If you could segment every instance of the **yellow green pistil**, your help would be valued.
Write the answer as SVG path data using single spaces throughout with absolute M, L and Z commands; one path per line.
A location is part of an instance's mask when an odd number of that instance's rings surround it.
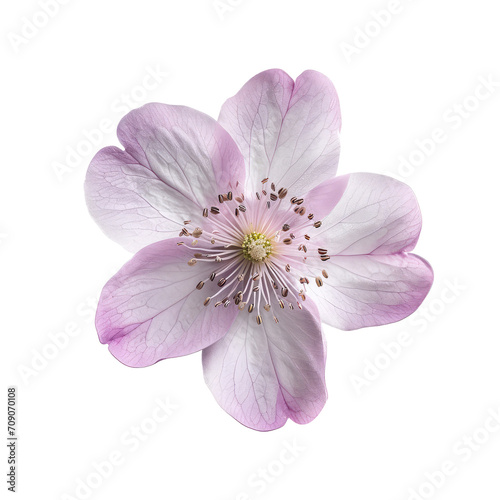
M 247 259 L 253 262 L 261 262 L 265 260 L 271 253 L 272 249 L 272 245 L 268 238 L 261 233 L 255 232 L 246 235 L 243 241 L 242 246 L 243 256 Z

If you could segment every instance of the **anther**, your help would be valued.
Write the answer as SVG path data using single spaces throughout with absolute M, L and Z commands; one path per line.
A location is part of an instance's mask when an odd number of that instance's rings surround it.
M 308 215 L 308 219 L 310 220 L 314 219 L 314 215 L 315 214 L 311 213 Z
M 271 186 L 272 191 L 275 191 L 276 187 L 275 189 L 275 185 L 272 181 Z
M 279 323 L 279 321 L 277 317 L 275 315 L 274 318 L 275 323 Z
M 283 297 L 287 297 L 288 295 L 288 288 L 284 287 L 283 287 L 281 291 L 281 293 Z
M 278 197 L 277 196 L 275 193 L 271 193 L 270 196 L 271 201 L 276 201 Z
M 328 251 L 327 249 L 319 248 L 318 249 L 318 253 L 321 255 L 325 255 L 329 252 Z
M 283 240 L 283 243 L 287 245 L 290 245 L 292 243 L 292 239 L 291 238 L 287 238 Z
M 188 262 L 189 267 L 190 266 L 194 266 L 197 262 L 197 260 L 193 258 L 194 259 L 190 259 Z
M 280 199 L 282 199 L 286 196 L 288 192 L 286 188 L 280 188 L 278 192 L 278 195 Z
M 222 194 L 219 194 L 218 197 L 219 203 L 223 204 L 222 203 L 224 202 L 224 198 Z
M 239 215 L 239 209 L 237 208 L 235 208 L 235 216 L 238 217 Z
M 312 225 L 316 228 L 317 228 L 321 227 L 322 223 L 321 221 L 317 221 Z
M 230 190 L 227 194 L 227 198 L 230 202 L 233 198 L 233 194 Z
M 268 182 L 269 178 L 265 178 L 261 181 L 262 183 L 263 184 L 264 184 Z
M 212 297 L 207 297 L 204 302 L 204 306 L 208 306 L 209 302 L 210 304 L 211 298 Z
M 238 209 L 242 212 L 246 212 L 246 207 L 243 205 L 239 205 Z
M 185 220 L 184 223 L 186 225 L 190 224 L 191 222 L 191 220 Z
M 326 270 L 322 270 L 322 274 L 324 278 L 328 278 L 329 277 L 327 272 Z
M 216 276 L 216 274 L 217 273 L 213 272 L 210 277 L 210 280 L 213 281 L 214 281 L 214 280 Z
M 330 259 L 331 258 L 327 255 L 321 255 L 320 259 L 323 261 L 326 261 Z
M 280 298 L 278 301 L 281 309 L 284 309 L 284 303 Z
M 306 240 L 310 240 L 310 236 L 306 234 L 305 233 L 304 237 Z
M 220 209 L 216 207 L 211 206 L 213 207 L 210 208 L 210 212 L 215 215 L 219 214 L 220 213 Z
M 316 281 L 317 286 L 319 287 L 323 286 L 323 281 L 320 277 L 316 277 L 315 281 Z
M 290 272 L 291 268 L 290 264 L 286 264 L 285 268 L 286 272 Z
M 192 234 L 193 237 L 198 238 L 203 234 L 203 230 L 201 228 L 197 227 L 196 227 Z
M 269 312 L 271 308 L 270 304 L 266 304 L 264 307 L 264 309 L 268 312 Z
M 260 275 L 259 273 L 255 273 L 252 277 L 252 280 L 255 281 L 259 280 L 260 279 Z
M 295 204 L 297 200 L 297 197 L 293 197 L 290 199 L 290 203 L 292 204 Z
M 258 192 L 254 193 L 256 194 L 257 200 L 259 200 L 259 202 L 261 198 L 259 193 Z
M 252 312 L 254 308 L 254 304 L 250 304 L 248 308 L 248 312 L 250 313 Z
M 262 319 L 260 315 L 257 315 L 256 320 L 258 325 L 261 325 L 262 323 Z
M 200 281 L 197 285 L 196 287 L 199 291 L 200 290 L 202 289 L 204 285 L 204 281 Z
M 203 217 L 208 217 L 208 210 L 209 209 L 205 208 L 203 210 Z
M 286 231 L 290 230 L 290 226 L 289 224 L 285 224 L 282 226 L 282 230 L 286 232 Z
M 227 278 L 221 278 L 218 282 L 218 286 L 221 287 L 223 287 L 225 284 L 227 280 L 225 279 Z
M 259 291 L 260 289 L 261 288 L 257 285 L 253 287 L 253 292 L 255 293 Z

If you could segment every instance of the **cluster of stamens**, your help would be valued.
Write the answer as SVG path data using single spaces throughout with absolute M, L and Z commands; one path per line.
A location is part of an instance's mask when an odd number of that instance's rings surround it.
M 261 309 L 272 314 L 274 321 L 278 322 L 274 309 L 302 309 L 301 301 L 306 300 L 306 293 L 310 280 L 304 274 L 317 268 L 317 260 L 324 261 L 329 259 L 328 250 L 316 247 L 307 231 L 321 227 L 321 221 L 315 221 L 312 213 L 308 214 L 302 198 L 292 197 L 288 205 L 285 199 L 289 191 L 284 187 L 277 190 L 273 182 L 267 190 L 268 179 L 263 179 L 261 191 L 245 201 L 244 193 L 234 196 L 232 191 L 218 195 L 218 204 L 202 210 L 202 216 L 208 219 L 203 229 L 192 224 L 191 220 L 186 220 L 178 236 L 188 238 L 191 242 L 179 241 L 177 245 L 186 245 L 193 253 L 187 264 L 193 266 L 200 262 L 212 262 L 210 273 L 195 285 L 201 291 L 208 281 L 215 282 L 220 290 L 201 300 L 204 306 L 228 307 L 232 304 L 243 310 L 256 314 L 257 324 L 263 324 Z M 321 276 L 316 276 L 311 279 L 318 286 L 323 286 L 323 279 L 329 278 L 326 270 L 321 270 Z

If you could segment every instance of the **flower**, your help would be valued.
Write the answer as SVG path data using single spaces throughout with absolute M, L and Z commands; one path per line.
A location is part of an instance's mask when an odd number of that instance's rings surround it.
M 96 328 L 100 339 L 117 359 L 129 366 L 144 367 L 165 359 L 201 351 L 205 380 L 219 404 L 238 421 L 252 429 L 269 430 L 281 427 L 289 418 L 304 425 L 317 416 L 326 402 L 325 367 L 326 353 L 320 320 L 344 331 L 399 321 L 414 312 L 428 293 L 434 277 L 429 263 L 411 253 L 421 230 L 421 214 L 415 197 L 409 186 L 388 177 L 367 173 L 356 173 L 335 177 L 339 155 L 340 110 L 337 94 L 330 80 L 316 71 L 306 71 L 294 81 L 280 69 L 259 73 L 223 105 L 218 121 L 188 107 L 151 103 L 129 113 L 119 122 L 118 137 L 125 150 L 109 146 L 98 152 L 89 166 L 85 186 L 89 211 L 106 234 L 136 255 L 104 286 L 97 309 Z

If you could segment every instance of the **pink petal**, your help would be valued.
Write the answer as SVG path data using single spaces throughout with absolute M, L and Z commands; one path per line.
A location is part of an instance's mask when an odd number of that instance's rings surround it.
M 325 403 L 327 396 L 325 381 L 325 352 L 317 308 L 311 303 L 307 308 L 274 312 L 279 320 L 279 324 L 274 323 L 272 312 L 262 312 L 263 324 L 258 325 L 254 314 L 249 314 L 245 311 L 240 313 L 227 335 L 218 342 L 203 351 L 203 364 L 206 383 L 223 409 L 244 425 L 257 430 L 267 431 L 282 427 L 289 418 L 300 424 L 308 423 L 318 415 Z
M 245 159 L 247 170 L 247 190 L 252 193 L 260 186 L 261 180 L 268 177 L 279 187 L 288 188 L 289 194 L 298 196 L 305 193 L 319 183 L 334 176 L 336 172 L 340 151 L 339 134 L 341 123 L 340 108 L 337 94 L 331 81 L 319 72 L 307 71 L 300 75 L 295 83 L 285 72 L 276 69 L 263 72 L 253 78 L 233 97 L 226 101 L 221 110 L 219 121 L 230 133 L 238 145 Z
M 315 214 L 316 219 L 323 217 L 322 226 L 313 232 L 314 242 L 328 250 L 329 255 L 387 254 L 412 250 L 415 246 L 421 230 L 421 214 L 415 195 L 409 186 L 389 177 L 367 173 L 355 173 L 330 180 L 319 186 L 306 195 L 304 206 Z
M 350 179 L 350 175 L 344 175 L 339 177 L 335 177 L 320 184 L 308 192 L 304 197 L 304 201 L 303 205 L 307 208 L 307 213 L 313 213 L 315 220 L 320 220 L 329 215 L 335 206 L 339 203 L 343 196 Z M 315 231 L 316 236 L 320 231 Z
M 132 111 L 123 118 L 118 127 L 118 137 L 125 148 L 125 152 L 115 147 L 105 148 L 98 152 L 89 167 L 85 184 L 87 204 L 91 213 L 105 233 L 131 251 L 135 251 L 151 243 L 175 236 L 179 233 L 184 220 L 200 221 L 203 208 L 214 204 L 219 193 L 227 193 L 237 182 L 244 183 L 244 161 L 236 145 L 227 132 L 214 120 L 201 112 L 185 107 L 152 103 Z
M 390 255 L 333 256 L 316 269 L 317 276 L 321 277 L 324 286 L 318 288 L 314 284 L 309 287 L 308 295 L 317 305 L 324 322 L 339 329 L 348 330 L 391 323 L 401 320 L 414 312 L 425 298 L 433 282 L 433 271 L 429 264 L 423 259 L 415 255 L 402 253 Z M 328 278 L 324 278 L 321 269 L 326 271 Z
M 205 308 L 203 300 L 221 290 L 214 281 L 207 279 L 214 270 L 214 263 L 198 261 L 192 268 L 187 261 L 192 258 L 192 252 L 185 247 L 176 245 L 178 240 L 171 239 L 152 244 L 138 252 L 104 287 L 98 306 L 96 317 L 96 326 L 101 343 L 109 343 L 110 352 L 124 364 L 136 367 L 148 366 L 162 359 L 190 354 L 206 347 L 217 341 L 228 331 L 238 312 L 237 308 L 214 307 L 214 300 Z M 206 281 L 202 291 L 195 288 L 201 280 Z

